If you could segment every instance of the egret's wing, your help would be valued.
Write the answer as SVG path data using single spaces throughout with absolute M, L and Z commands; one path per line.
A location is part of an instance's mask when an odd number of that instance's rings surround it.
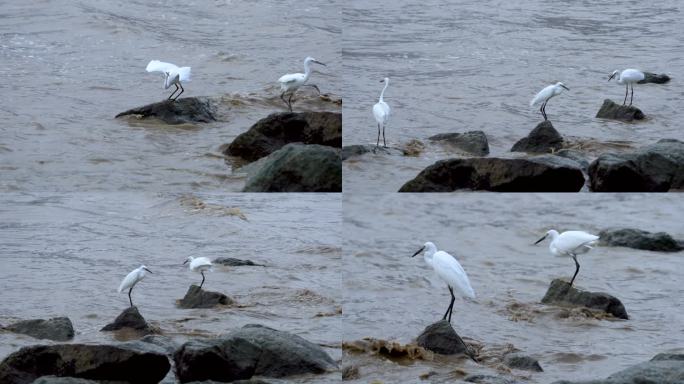
M 304 75 L 297 73 L 293 73 L 295 74 L 288 74 L 281 76 L 278 80 L 279 83 L 288 84 L 296 81 Z
M 433 266 L 438 275 L 452 287 L 456 289 L 464 296 L 471 298 L 475 298 L 475 294 L 473 289 L 470 284 L 468 277 L 466 273 L 458 261 L 451 255 L 443 251 L 439 251 L 433 255 Z
M 206 257 L 200 257 L 195 259 L 191 262 L 191 266 L 194 268 L 205 267 L 210 267 L 213 265 L 210 259 Z
M 562 249 L 573 250 L 571 252 L 581 251 L 585 252 L 589 250 L 594 243 L 599 239 L 599 237 L 582 231 L 566 231 L 558 238 L 557 243 L 558 248 Z
M 553 85 L 546 87 L 539 92 L 530 102 L 530 106 L 533 106 L 538 104 L 544 100 L 546 100 L 552 94 L 553 90 Z
M 125 290 L 130 288 L 135 284 L 137 275 L 137 270 L 135 270 L 131 272 L 124 278 L 119 287 L 118 290 L 119 294 Z
M 373 114 L 375 119 L 378 123 L 382 123 L 385 122 L 385 110 L 382 105 L 381 103 L 376 103 L 373 107 Z
M 620 78 L 622 79 L 620 80 L 640 81 L 645 79 L 645 75 L 643 72 L 636 69 L 625 69 L 621 74 Z
M 179 67 L 178 70 L 179 76 L 179 80 L 182 82 L 186 82 L 191 80 L 191 67 Z
M 153 60 L 148 63 L 148 64 L 146 68 L 147 72 L 169 72 L 180 69 L 175 65 L 170 63 L 162 62 L 157 60 Z

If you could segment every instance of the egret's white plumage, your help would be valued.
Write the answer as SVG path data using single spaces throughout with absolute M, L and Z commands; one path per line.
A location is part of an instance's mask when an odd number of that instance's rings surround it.
M 552 238 L 549 249 L 552 254 L 556 256 L 568 256 L 572 257 L 576 265 L 576 270 L 570 283 L 571 286 L 579 270 L 579 264 L 577 260 L 577 255 L 590 251 L 597 242 L 599 238 L 598 236 L 581 231 L 566 231 L 561 233 L 551 228 L 541 239 L 534 243 L 537 244 L 548 237 Z
M 385 84 L 379 98 L 379 100 L 373 107 L 373 114 L 376 121 L 378 125 L 378 136 L 376 144 L 377 148 L 379 145 L 380 131 L 381 125 L 382 127 L 383 144 L 386 148 L 385 133 L 385 127 L 389 119 L 391 110 L 388 104 L 384 100 L 384 94 L 387 88 L 389 83 L 389 79 L 387 77 L 380 81 L 385 83 Z
M 475 294 L 467 275 L 460 263 L 451 255 L 444 251 L 438 251 L 434 243 L 430 242 L 426 242 L 422 248 L 412 255 L 415 256 L 423 252 L 425 261 L 448 286 L 451 296 L 451 301 L 443 318 L 451 321 L 451 316 L 455 299 L 453 288 L 463 297 L 474 299 Z
M 326 65 L 312 57 L 306 57 L 304 61 L 304 73 L 295 73 L 283 75 L 278 79 L 281 89 L 281 98 L 288 106 L 291 113 L 292 111 L 291 100 L 293 95 L 296 90 L 303 86 L 310 86 L 316 89 L 320 94 L 320 91 L 316 85 L 306 85 L 311 73 L 310 63 L 316 63 L 324 66 Z M 290 94 L 289 99 L 285 101 L 284 95 L 288 93 Z
M 168 89 L 171 85 L 175 85 L 176 87 L 175 91 L 169 96 L 169 100 L 180 88 L 181 92 L 172 100 L 176 100 L 184 91 L 181 82 L 191 81 L 191 67 L 179 67 L 173 64 L 159 61 L 160 60 L 151 60 L 146 67 L 147 72 L 161 72 L 164 76 L 164 89 Z
M 558 82 L 558 83 L 548 86 L 541 90 L 530 102 L 530 106 L 534 106 L 541 103 L 540 111 L 542 114 L 545 120 L 548 120 L 545 110 L 546 105 L 549 100 L 554 97 L 560 94 L 565 90 L 569 90 L 562 82 Z
M 126 290 L 128 290 L 129 301 L 131 306 L 133 306 L 132 302 L 131 293 L 134 286 L 145 277 L 148 272 L 152 273 L 144 264 L 129 273 L 123 280 L 118 288 L 118 292 L 121 293 Z
M 617 76 L 616 80 L 618 84 L 626 84 L 626 89 L 625 98 L 622 105 L 625 105 L 627 96 L 630 86 L 632 91 L 630 101 L 630 105 L 632 105 L 633 97 L 633 84 L 645 79 L 645 74 L 641 71 L 634 69 L 626 69 L 622 71 L 617 70 L 613 71 L 608 80 L 609 81 Z
M 191 271 L 200 273 L 202 276 L 202 281 L 199 288 L 201 288 L 205 280 L 204 272 L 211 270 L 213 265 L 210 259 L 206 257 L 200 257 L 194 258 L 193 256 L 189 256 L 185 261 L 184 264 L 189 263 L 189 268 Z

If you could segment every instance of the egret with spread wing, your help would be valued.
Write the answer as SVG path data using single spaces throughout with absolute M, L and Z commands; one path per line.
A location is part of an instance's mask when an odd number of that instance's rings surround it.
M 568 256 L 572 257 L 576 265 L 576 270 L 570 282 L 571 287 L 580 269 L 580 266 L 577 260 L 577 255 L 585 253 L 591 250 L 596 243 L 599 237 L 582 231 L 567 231 L 560 233 L 552 228 L 540 239 L 534 243 L 537 244 L 549 237 L 551 238 L 549 249 L 552 254 L 556 256 Z
M 168 89 L 171 85 L 175 85 L 176 88 L 172 94 L 167 99 L 175 101 L 184 91 L 182 84 L 182 82 L 190 81 L 191 73 L 191 67 L 179 67 L 173 64 L 159 61 L 157 60 L 153 60 L 148 63 L 146 70 L 149 72 L 160 72 L 164 74 L 164 89 Z M 180 92 L 172 99 L 175 93 L 180 90 Z

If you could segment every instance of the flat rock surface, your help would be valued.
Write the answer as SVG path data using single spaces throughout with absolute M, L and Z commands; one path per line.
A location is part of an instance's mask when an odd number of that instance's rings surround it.
M 449 147 L 452 147 L 461 151 L 464 151 L 476 156 L 485 156 L 489 154 L 489 149 L 487 137 L 483 131 L 470 131 L 463 133 L 448 133 L 440 134 L 429 137 L 429 139 Z
M 369 144 L 370 145 L 351 145 L 343 147 L 341 153 L 341 157 L 343 161 L 351 158 L 360 156 L 368 153 L 385 155 L 404 156 L 404 151 L 400 149 L 391 147 L 386 147 Z
M 684 355 L 680 354 L 659 354 L 649 361 L 641 363 L 615 373 L 604 379 L 600 379 L 585 381 L 569 381 L 563 380 L 554 382 L 553 384 L 682 384 L 684 381 Z
M 254 262 L 250 260 L 233 258 L 229 257 L 220 257 L 213 260 L 212 263 L 229 266 L 264 266 L 263 264 L 259 264 Z
M 609 294 L 600 292 L 591 292 L 578 289 L 574 286 L 570 286 L 569 282 L 564 281 L 560 279 L 554 279 L 542 300 L 543 304 L 555 304 L 576 306 L 580 306 L 596 310 L 600 310 L 612 315 L 617 318 L 624 319 L 629 319 L 624 306 L 620 300 Z
M 191 285 L 183 299 L 180 300 L 178 304 L 180 308 L 188 309 L 195 308 L 212 308 L 219 305 L 231 305 L 235 302 L 224 294 L 217 292 L 206 291 L 196 285 Z
M 212 122 L 216 120 L 214 116 L 213 108 L 210 102 L 207 98 L 189 97 L 185 98 L 181 98 L 175 101 L 167 100 L 131 109 L 116 115 L 116 118 L 127 116 L 134 116 L 141 119 L 154 118 L 162 121 L 168 124 L 205 123 Z
M 74 336 L 74 329 L 72 323 L 68 317 L 57 317 L 46 320 L 42 319 L 23 320 L 7 326 L 3 329 L 16 333 L 24 334 L 39 339 L 47 339 L 55 341 L 66 341 L 71 340 Z
M 673 239 L 670 235 L 664 232 L 653 233 L 641 230 L 630 228 L 623 228 L 621 229 L 616 229 L 602 230 L 599 234 L 601 244 L 607 246 L 615 246 L 661 252 L 676 252 L 684 250 L 684 242 Z
M 543 370 L 537 359 L 527 355 L 520 353 L 509 353 L 504 356 L 503 363 L 510 368 L 516 369 L 525 370 L 536 372 L 542 372 Z
M 595 117 L 630 122 L 634 120 L 641 120 L 645 118 L 645 116 L 641 110 L 634 106 L 618 104 L 609 99 L 605 99 L 601 107 Z

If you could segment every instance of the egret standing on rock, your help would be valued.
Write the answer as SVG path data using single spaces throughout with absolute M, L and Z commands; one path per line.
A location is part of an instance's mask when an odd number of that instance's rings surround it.
M 212 263 L 210 259 L 206 257 L 202 257 L 194 258 L 193 256 L 189 256 L 182 265 L 189 263 L 189 269 L 194 272 L 199 272 L 202 276 L 202 281 L 199 288 L 201 288 L 205 280 L 204 271 L 210 271 L 212 268 Z
M 530 103 L 530 107 L 541 103 L 540 111 L 544 117 L 545 121 L 548 120 L 545 110 L 546 105 L 549 99 L 562 93 L 564 89 L 569 90 L 562 82 L 558 82 L 558 83 L 548 86 L 543 89 L 534 97 Z
M 323 63 L 318 61 L 312 57 L 306 57 L 304 61 L 304 73 L 296 73 L 284 75 L 278 79 L 281 87 L 281 98 L 288 106 L 290 112 L 292 112 L 292 107 L 291 103 L 294 92 L 300 87 L 307 86 L 315 88 L 320 95 L 320 90 L 316 85 L 310 84 L 305 84 L 308 80 L 311 74 L 310 63 L 316 63 L 325 66 Z M 289 93 L 289 98 L 286 100 L 284 96 Z
M 451 255 L 444 251 L 438 251 L 435 245 L 431 242 L 426 242 L 423 247 L 413 254 L 412 258 L 424 251 L 424 258 L 426 262 L 447 285 L 451 295 L 451 300 L 442 320 L 448 319 L 450 323 L 455 299 L 453 289 L 456 289 L 461 296 L 473 299 L 475 298 L 475 294 L 470 284 L 468 277 L 459 262 Z
M 376 145 L 377 148 L 379 146 L 380 132 L 381 125 L 382 127 L 383 146 L 386 148 L 385 133 L 385 127 L 389 119 L 390 113 L 390 107 L 383 99 L 385 91 L 387 88 L 389 83 L 389 79 L 387 77 L 380 81 L 385 83 L 385 84 L 379 98 L 379 100 L 373 107 L 373 114 L 376 121 L 378 125 L 378 135 Z
M 534 243 L 537 244 L 549 237 L 551 238 L 551 242 L 549 246 L 550 252 L 555 256 L 568 256 L 572 257 L 576 265 L 576 270 L 570 282 L 571 287 L 578 273 L 580 266 L 577 260 L 577 255 L 585 253 L 591 250 L 596 243 L 599 237 L 582 231 L 566 231 L 560 234 L 555 230 L 551 229 L 540 239 Z
M 167 99 L 175 101 L 184 91 L 181 82 L 190 81 L 191 71 L 191 67 L 179 67 L 173 64 L 159 61 L 157 60 L 151 60 L 146 67 L 147 72 L 160 72 L 164 74 L 164 89 L 168 89 L 171 85 L 175 85 L 176 89 L 174 91 Z M 180 93 L 177 94 L 175 98 L 172 98 L 180 88 Z
M 632 105 L 633 97 L 633 84 L 645 79 L 645 74 L 641 71 L 634 69 L 626 69 L 621 72 L 618 70 L 613 71 L 608 80 L 609 81 L 617 76 L 616 80 L 618 84 L 626 84 L 626 91 L 624 100 L 622 105 L 625 105 L 628 92 L 631 86 L 631 91 L 630 106 Z
M 131 295 L 133 287 L 140 281 L 145 277 L 147 272 L 152 273 L 146 266 L 143 265 L 138 268 L 130 272 L 123 280 L 118 288 L 118 292 L 121 293 L 128 288 L 128 293 L 130 305 L 132 308 L 133 306 Z

